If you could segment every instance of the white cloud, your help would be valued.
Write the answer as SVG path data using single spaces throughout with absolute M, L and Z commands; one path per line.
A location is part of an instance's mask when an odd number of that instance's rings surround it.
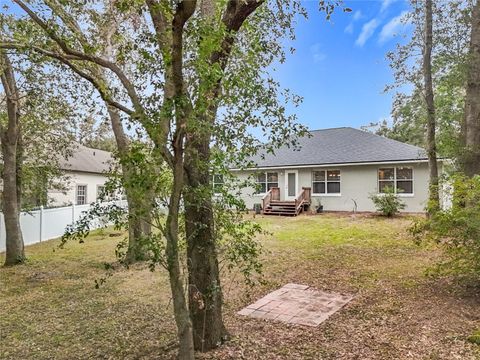
M 363 15 L 362 14 L 360 10 L 358 10 L 354 13 L 353 18 L 354 21 L 361 19 Z
M 368 22 L 363 25 L 362 30 L 355 43 L 358 46 L 363 47 L 366 42 L 374 33 L 376 29 L 379 25 L 379 21 L 378 20 L 374 18 Z
M 344 32 L 350 34 L 352 34 L 354 31 L 354 23 L 364 17 L 360 10 L 357 10 L 353 15 L 352 21 L 345 27 Z
M 311 46 L 310 47 L 310 51 L 312 55 L 313 59 L 314 62 L 317 63 L 325 59 L 326 58 L 326 54 L 325 54 L 321 51 L 321 47 L 320 43 L 316 43 Z
M 346 28 L 345 26 L 344 32 L 350 34 L 352 34 L 354 30 L 354 28 L 353 23 L 350 23 Z
M 405 24 L 401 22 L 402 18 L 407 14 L 406 10 L 399 15 L 391 19 L 388 23 L 384 25 L 380 33 L 379 38 L 379 43 L 383 43 L 389 40 L 395 36 L 401 29 L 405 27 Z
M 388 7 L 396 1 L 397 0 L 382 0 L 382 2 L 380 12 L 384 12 Z

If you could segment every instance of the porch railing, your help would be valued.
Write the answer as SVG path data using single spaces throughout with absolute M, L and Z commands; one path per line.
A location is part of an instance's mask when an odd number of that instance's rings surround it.
M 262 199 L 262 210 L 265 210 L 268 205 L 270 204 L 272 196 L 272 192 L 270 189 L 264 196 Z
M 269 206 L 272 201 L 275 201 L 280 200 L 280 189 L 277 187 L 272 187 L 271 189 L 267 191 L 267 192 L 262 199 L 262 209 L 265 210 L 265 208 Z
M 302 190 L 297 195 L 295 199 L 295 208 L 297 213 L 299 212 L 304 205 L 305 204 L 310 204 L 311 198 L 311 188 L 309 187 L 302 187 Z

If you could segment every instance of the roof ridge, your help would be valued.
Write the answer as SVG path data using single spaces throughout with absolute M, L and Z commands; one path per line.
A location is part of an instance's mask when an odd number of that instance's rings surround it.
M 322 129 L 308 130 L 308 132 L 314 132 L 325 131 L 339 129 L 348 128 L 352 128 L 348 126 L 339 126 L 341 127 L 326 128 Z
M 90 147 L 87 146 L 80 143 L 79 143 L 76 145 L 80 148 L 81 148 L 94 151 L 98 151 L 102 152 L 112 155 L 114 154 L 110 151 L 96 148 Z

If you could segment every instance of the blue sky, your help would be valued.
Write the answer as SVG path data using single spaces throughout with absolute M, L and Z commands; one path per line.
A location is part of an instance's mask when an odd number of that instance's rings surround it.
M 286 63 L 277 67 L 276 77 L 284 87 L 289 88 L 305 99 L 298 108 L 290 109 L 298 115 L 298 120 L 312 129 L 317 129 L 344 126 L 358 127 L 390 117 L 392 94 L 383 94 L 384 86 L 393 82 L 392 72 L 386 59 L 387 51 L 393 49 L 398 39 L 394 34 L 405 33 L 406 29 L 399 23 L 399 16 L 408 9 L 408 3 L 404 0 L 353 0 L 344 2 L 353 12 L 347 13 L 338 10 L 327 23 L 325 16 L 318 11 L 318 0 L 304 1 L 304 6 L 308 9 L 309 20 L 299 19 L 296 29 L 297 39 L 292 43 L 296 50 L 295 54 L 289 54 Z
M 303 5 L 308 11 L 309 19 L 299 18 L 296 27 L 296 40 L 287 46 L 294 46 L 296 50 L 293 54 L 288 53 L 286 64 L 276 65 L 277 71 L 273 76 L 286 88 L 303 97 L 303 103 L 297 108 L 290 107 L 289 111 L 297 114 L 298 121 L 308 126 L 311 130 L 343 126 L 358 127 L 390 117 L 393 93 L 383 94 L 384 86 L 393 82 L 392 72 L 386 59 L 386 52 L 394 48 L 398 38 L 393 35 L 407 31 L 399 22 L 399 18 L 408 8 L 408 2 L 404 0 L 344 0 L 346 6 L 353 10 L 349 14 L 337 9 L 329 22 L 325 20 L 325 14 L 318 10 L 319 0 L 303 0 Z M 4 4 L 6 0 L 0 0 L 0 4 Z

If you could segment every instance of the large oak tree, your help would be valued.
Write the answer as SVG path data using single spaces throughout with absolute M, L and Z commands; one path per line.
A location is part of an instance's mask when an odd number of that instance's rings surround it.
M 123 13 L 133 10 L 142 15 L 137 29 L 121 21 L 121 29 L 115 35 L 129 37 L 128 41 L 119 45 L 119 54 L 114 58 L 108 57 L 96 47 L 95 40 L 87 47 L 63 20 L 50 1 L 28 3 L 14 0 L 49 39 L 42 44 L 12 39 L 3 43 L 2 47 L 35 52 L 57 60 L 91 83 L 109 107 L 125 114 L 135 126 L 140 126 L 154 146 L 153 158 L 167 166 L 172 179 L 168 192 L 166 219 L 156 223 L 164 240 L 165 266 L 168 271 L 180 346 L 180 359 L 192 359 L 194 348 L 205 351 L 220 344 L 225 334 L 221 311 L 222 297 L 217 255 L 220 236 L 246 236 L 243 230 L 221 229 L 216 219 L 216 209 L 223 208 L 212 199 L 211 176 L 218 171 L 228 176 L 227 164 L 240 163 L 258 149 L 258 142 L 249 130 L 256 127 L 264 131 L 270 152 L 276 146 L 290 142 L 290 135 L 303 129 L 295 125 L 295 118 L 287 115 L 280 96 L 279 84 L 266 72 L 275 60 L 284 60 L 281 38 L 290 35 L 295 14 L 302 11 L 299 2 L 250 0 L 202 1 L 169 1 L 165 0 L 121 1 L 93 5 L 72 1 L 62 7 L 68 15 L 75 9 L 84 10 L 79 17 L 83 34 L 93 41 L 98 35 L 98 24 L 94 20 L 109 16 L 107 8 Z M 183 286 L 181 255 L 183 238 L 187 248 L 188 289 Z M 320 0 L 321 7 L 330 13 L 336 4 Z M 226 194 L 228 208 L 242 206 Z M 112 79 L 106 83 L 95 71 L 99 68 Z M 182 230 L 182 201 L 185 205 L 185 234 Z M 299 100 L 285 91 L 285 99 Z M 152 235 L 152 243 L 158 239 Z

